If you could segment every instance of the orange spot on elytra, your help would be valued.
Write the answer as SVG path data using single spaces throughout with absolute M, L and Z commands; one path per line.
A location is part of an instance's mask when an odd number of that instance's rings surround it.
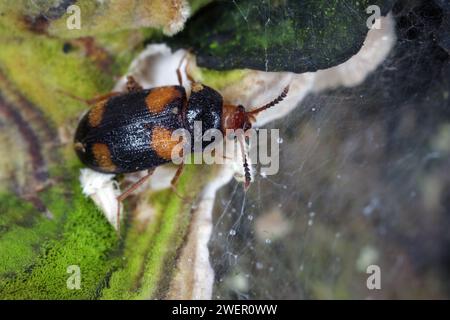
M 158 113 L 163 111 L 167 105 L 173 101 L 177 98 L 181 97 L 181 94 L 177 88 L 173 86 L 166 86 L 164 87 L 160 87 L 152 89 L 149 93 L 146 98 L 146 104 L 150 112 L 154 113 Z
M 111 156 L 111 154 L 109 148 L 106 144 L 99 143 L 95 143 L 92 147 L 92 152 L 95 159 L 97 163 L 100 168 L 106 171 L 113 172 L 116 168 L 116 167 L 112 161 Z
M 172 131 L 162 127 L 156 127 L 152 129 L 151 143 L 151 147 L 157 154 L 160 157 L 167 160 L 171 160 L 172 156 L 172 151 L 179 145 L 180 141 L 173 140 L 171 139 Z M 180 144 L 180 149 L 179 153 L 182 153 L 182 148 Z
M 89 111 L 88 120 L 89 120 L 89 124 L 91 127 L 95 127 L 99 125 L 101 122 L 103 118 L 103 116 L 108 99 L 104 99 L 96 103 L 96 105 Z

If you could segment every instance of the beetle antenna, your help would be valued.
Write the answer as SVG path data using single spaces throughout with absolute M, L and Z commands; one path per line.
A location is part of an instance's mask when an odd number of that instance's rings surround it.
M 290 85 L 286 86 L 278 97 L 267 104 L 254 110 L 247 112 L 247 114 L 254 115 L 258 114 L 259 113 L 276 105 L 285 99 L 287 95 L 289 90 L 289 86 Z
M 247 191 L 250 185 L 251 181 L 251 175 L 249 166 L 245 149 L 244 144 L 242 137 L 242 135 L 238 135 L 238 138 L 240 145 L 243 158 L 244 175 L 245 179 L 244 186 L 245 191 Z

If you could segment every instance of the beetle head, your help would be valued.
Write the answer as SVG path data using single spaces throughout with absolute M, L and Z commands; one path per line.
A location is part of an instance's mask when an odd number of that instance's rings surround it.
M 242 105 L 234 106 L 236 105 L 224 105 L 223 108 L 222 122 L 222 126 L 224 133 L 228 129 L 234 129 L 232 130 L 242 129 L 246 131 L 252 127 L 252 122 L 255 120 L 254 117 L 250 117 L 248 113 L 247 113 Z
M 248 161 L 244 145 L 246 131 L 252 128 L 252 124 L 255 122 L 257 114 L 265 110 L 274 106 L 283 100 L 287 95 L 290 86 L 287 86 L 278 97 L 267 104 L 263 106 L 247 112 L 242 105 L 230 105 L 224 104 L 222 112 L 222 129 L 223 133 L 227 134 L 227 129 L 237 130 L 241 129 L 245 132 L 237 136 L 240 145 L 244 163 L 243 163 L 245 179 L 244 187 L 246 191 L 249 187 L 251 182 L 251 174 Z
M 287 95 L 290 86 L 287 86 L 278 97 L 267 104 L 263 106 L 247 112 L 242 105 L 229 105 L 225 104 L 223 107 L 222 122 L 222 129 L 224 133 L 228 129 L 234 129 L 232 130 L 243 129 L 244 132 L 252 128 L 252 123 L 254 123 L 256 119 L 256 115 L 261 112 L 265 110 L 274 106 L 282 101 Z

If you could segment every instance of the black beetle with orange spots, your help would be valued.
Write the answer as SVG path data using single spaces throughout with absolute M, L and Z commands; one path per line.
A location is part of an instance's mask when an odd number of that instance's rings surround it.
M 118 197 L 118 201 L 122 201 L 151 175 L 157 166 L 171 161 L 172 150 L 179 142 L 171 140 L 172 131 L 182 128 L 187 130 L 194 137 L 194 121 L 202 121 L 202 132 L 211 129 L 219 129 L 225 134 L 227 129 L 241 129 L 245 132 L 251 128 L 256 114 L 273 106 L 282 101 L 287 95 L 288 87 L 274 100 L 259 108 L 247 112 L 243 106 L 224 104 L 222 96 L 215 90 L 205 85 L 192 81 L 191 93 L 188 99 L 183 85 L 179 67 L 177 73 L 179 85 L 167 86 L 148 89 L 143 89 L 130 75 L 127 79 L 127 91 L 123 93 L 114 92 L 88 101 L 93 106 L 81 120 L 76 131 L 74 143 L 76 153 L 82 162 L 93 170 L 106 173 L 130 173 L 145 170 L 149 173 Z M 244 153 L 245 187 L 248 188 L 251 178 L 246 157 Z M 180 166 L 171 184 L 174 189 L 182 171 L 183 165 Z

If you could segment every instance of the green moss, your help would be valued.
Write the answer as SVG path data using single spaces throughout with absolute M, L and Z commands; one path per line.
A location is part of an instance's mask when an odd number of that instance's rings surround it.
M 57 226 L 57 217 L 53 220 L 48 219 L 41 213 L 36 211 L 30 203 L 26 202 L 12 194 L 6 193 L 0 195 L 0 278 L 14 273 L 24 265 L 30 265 L 39 253 L 39 245 L 46 239 L 56 234 Z
M 59 237 L 46 241 L 41 247 L 39 257 L 25 269 L 21 268 L 15 270 L 20 270 L 14 277 L 1 277 L 0 282 L 0 290 L 2 299 L 89 299 L 96 298 L 108 275 L 112 271 L 117 260 L 113 255 L 117 248 L 118 240 L 115 232 L 92 202 L 87 200 L 81 193 L 78 183 L 74 183 L 71 188 L 75 193 L 69 204 L 59 192 L 51 191 L 46 195 L 50 198 L 59 197 L 60 201 L 53 199 L 50 209 L 58 215 L 62 215 L 64 222 Z M 79 266 L 81 271 L 81 287 L 78 291 L 68 289 L 66 283 L 69 276 L 66 269 L 73 264 Z M 62 208 L 65 212 L 56 212 Z
M 93 299 L 101 297 L 105 299 L 137 299 L 154 297 L 162 283 L 169 281 L 176 254 L 186 233 L 189 223 L 190 201 L 185 201 L 168 190 L 152 194 L 149 200 L 155 211 L 152 219 L 143 229 L 141 221 L 133 219 L 121 246 L 116 233 L 92 202 L 82 195 L 77 179 L 72 179 L 70 183 L 52 188 L 43 195 L 44 201 L 50 204 L 49 209 L 56 217 L 52 220 L 39 216 L 30 205 L 7 194 L 0 198 L 5 209 L 0 226 L 14 226 L 5 231 L 0 239 L 0 298 L 5 299 Z M 190 181 L 206 168 L 192 165 L 187 167 L 179 183 L 178 192 L 193 197 L 203 185 L 209 174 L 203 175 L 193 187 Z M 69 290 L 65 283 L 71 274 L 67 273 L 67 268 L 72 265 L 79 266 L 81 271 L 81 290 Z M 27 217 L 29 226 L 20 226 L 23 217 Z
M 146 224 L 140 220 L 135 219 L 132 224 L 125 240 L 125 247 L 122 254 L 123 260 L 119 269 L 112 274 L 108 287 L 103 291 L 102 299 L 146 299 L 154 297 L 157 293 L 160 285 L 169 279 L 174 265 L 174 260 L 176 253 L 187 231 L 191 201 L 186 201 L 173 194 L 170 190 L 151 194 L 149 200 L 154 210 L 151 215 L 151 220 Z M 198 192 L 205 182 L 208 175 L 204 175 L 202 179 L 196 179 L 197 185 L 190 183 L 206 168 L 192 165 L 187 166 L 178 185 L 177 190 L 180 194 L 192 197 Z

